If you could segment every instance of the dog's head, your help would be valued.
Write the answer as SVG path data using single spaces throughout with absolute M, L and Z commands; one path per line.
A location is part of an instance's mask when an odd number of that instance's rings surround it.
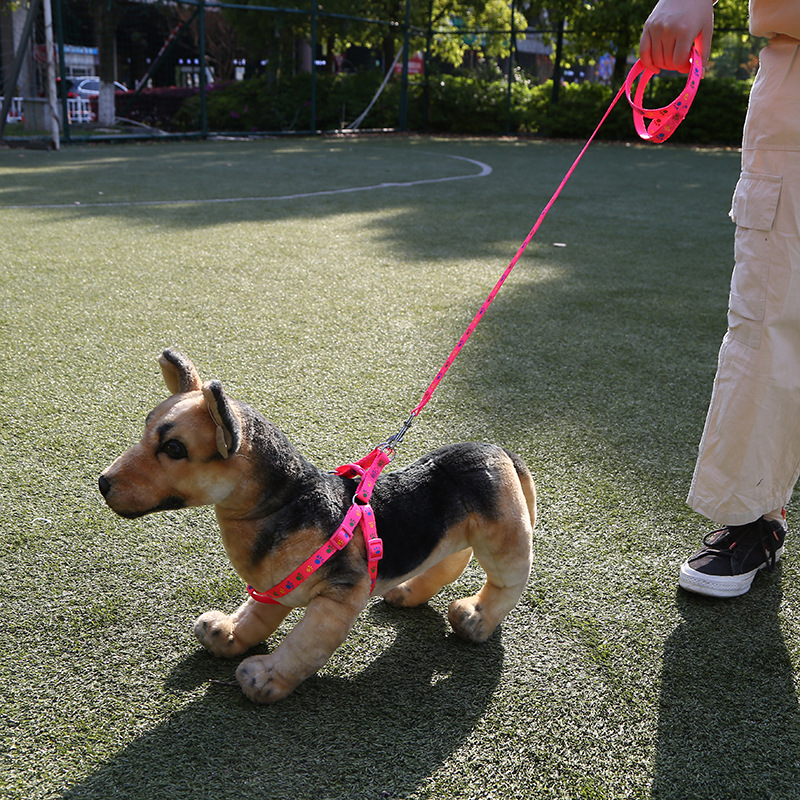
M 228 499 L 239 482 L 245 459 L 241 457 L 242 441 L 242 423 L 235 404 L 229 399 L 218 380 L 203 384 L 193 363 L 176 351 L 168 349 L 158 359 L 171 396 L 151 411 L 147 418 L 142 439 L 113 462 L 99 477 L 99 488 L 109 506 L 122 517 L 135 518 L 155 511 L 221 503 Z

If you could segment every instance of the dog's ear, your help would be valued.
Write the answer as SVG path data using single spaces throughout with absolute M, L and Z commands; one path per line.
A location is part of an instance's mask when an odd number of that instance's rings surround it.
M 219 381 L 214 380 L 204 385 L 202 390 L 212 417 L 217 426 L 216 435 L 217 448 L 222 456 L 226 459 L 238 451 L 241 441 L 241 422 L 223 388 Z
M 176 350 L 170 348 L 163 351 L 159 359 L 163 376 L 168 388 L 172 394 L 183 393 L 200 390 L 202 385 L 198 372 L 192 362 Z

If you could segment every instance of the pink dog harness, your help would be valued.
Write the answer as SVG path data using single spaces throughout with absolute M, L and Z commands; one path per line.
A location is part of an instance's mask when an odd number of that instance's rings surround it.
M 372 592 L 377 578 L 377 565 L 383 553 L 383 544 L 377 533 L 374 514 L 369 502 L 376 482 L 383 468 L 391 461 L 394 450 L 428 401 L 483 316 L 533 237 L 613 108 L 624 92 L 632 108 L 635 129 L 642 139 L 662 143 L 672 135 L 685 117 L 695 96 L 703 73 L 702 58 L 698 48 L 694 45 L 690 59 L 691 67 L 684 90 L 670 105 L 656 109 L 645 109 L 642 104 L 645 87 L 655 73 L 644 68 L 638 59 L 631 69 L 624 83 L 542 212 L 525 240 L 438 372 L 425 391 L 422 398 L 398 432 L 360 461 L 338 467 L 335 474 L 350 478 L 360 477 L 359 486 L 344 520 L 329 540 L 286 579 L 271 589 L 261 593 L 248 585 L 247 590 L 252 599 L 262 603 L 279 604 L 279 599 L 290 593 L 353 538 L 356 526 L 360 524 L 365 541 Z M 639 82 L 632 98 L 633 87 L 637 78 Z
M 391 455 L 382 448 L 377 448 L 358 462 L 337 467 L 335 474 L 348 478 L 359 478 L 359 483 L 351 505 L 343 521 L 328 541 L 286 579 L 265 592 L 260 592 L 248 585 L 247 590 L 252 599 L 262 603 L 279 604 L 279 600 L 295 589 L 337 552 L 345 547 L 353 537 L 356 528 L 360 523 L 366 547 L 368 571 L 373 592 L 377 578 L 378 563 L 383 554 L 383 544 L 377 533 L 374 514 L 370 501 L 375 484 L 383 469 L 391 460 Z

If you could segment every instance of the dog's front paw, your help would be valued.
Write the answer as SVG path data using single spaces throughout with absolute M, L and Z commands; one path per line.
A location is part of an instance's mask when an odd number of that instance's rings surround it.
M 266 656 L 255 656 L 245 659 L 239 666 L 236 672 L 236 677 L 245 696 L 251 701 L 261 704 L 271 704 L 286 697 L 295 687 L 297 683 L 288 680 L 279 673 L 275 660 L 271 654 Z
M 385 602 L 392 606 L 397 608 L 412 607 L 419 603 L 412 595 L 412 589 L 407 581 L 384 593 L 383 598 Z
M 211 610 L 198 617 L 193 626 L 193 632 L 203 646 L 214 655 L 218 657 L 229 658 L 237 656 L 243 652 L 243 648 L 236 640 L 234 634 L 234 622 L 230 616 L 218 610 Z

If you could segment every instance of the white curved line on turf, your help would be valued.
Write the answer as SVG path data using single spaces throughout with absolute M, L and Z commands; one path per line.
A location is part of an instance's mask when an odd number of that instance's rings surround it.
M 0 209 L 33 209 L 92 208 L 180 205 L 280 201 L 359 192 L 387 188 L 402 188 L 430 184 L 485 177 L 492 173 L 492 167 L 482 162 L 461 156 L 447 155 L 444 157 L 467 162 L 480 168 L 478 173 L 400 182 L 385 182 L 370 185 L 299 193 L 285 195 L 224 198 L 128 201 L 88 203 L 78 201 L 71 203 L 0 206 Z

